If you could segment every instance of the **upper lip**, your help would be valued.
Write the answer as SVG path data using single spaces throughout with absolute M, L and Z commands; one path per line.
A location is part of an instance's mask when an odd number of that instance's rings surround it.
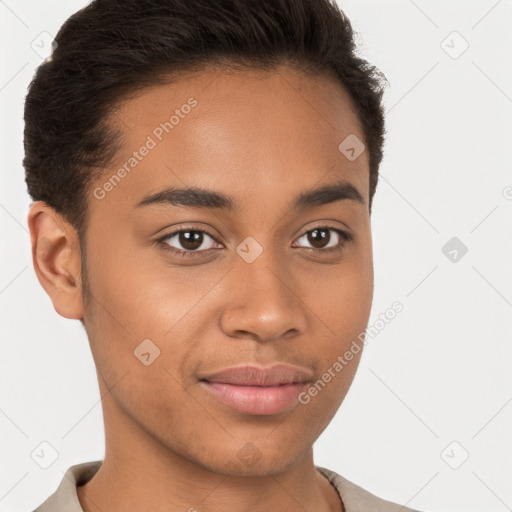
M 228 368 L 221 371 L 205 375 L 199 379 L 211 382 L 250 386 L 273 386 L 287 384 L 309 382 L 312 377 L 311 373 L 304 369 L 284 364 L 276 364 L 269 367 L 261 367 L 253 365 L 241 366 Z

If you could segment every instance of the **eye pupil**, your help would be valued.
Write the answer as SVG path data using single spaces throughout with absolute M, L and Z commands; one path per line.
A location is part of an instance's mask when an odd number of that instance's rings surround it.
M 179 237 L 179 242 L 185 249 L 189 250 L 193 250 L 198 248 L 202 245 L 203 239 L 203 233 L 199 231 L 189 230 L 180 232 Z
M 324 247 L 323 243 L 329 244 L 330 238 L 330 229 L 318 228 L 308 233 L 308 242 L 312 244 L 312 246 L 316 248 L 320 248 Z

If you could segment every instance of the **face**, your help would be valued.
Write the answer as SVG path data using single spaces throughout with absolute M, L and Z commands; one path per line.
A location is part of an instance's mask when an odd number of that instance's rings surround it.
M 368 324 L 373 292 L 372 244 L 368 203 L 369 173 L 367 150 L 350 160 L 338 147 L 349 136 L 364 140 L 362 129 L 346 92 L 328 77 L 311 77 L 282 66 L 272 71 L 233 71 L 209 69 L 169 85 L 154 86 L 125 101 L 113 119 L 123 131 L 123 148 L 116 161 L 90 188 L 86 259 L 90 299 L 82 312 L 103 394 L 110 389 L 111 403 L 105 413 L 105 422 L 127 421 L 169 450 L 215 473 L 257 475 L 285 471 L 305 455 L 336 413 L 351 384 L 362 352 L 354 353 L 350 361 L 343 357 Z M 239 388 L 205 383 L 205 378 L 232 367 L 251 366 L 267 368 L 278 363 L 303 371 L 302 383 L 287 385 L 285 390 L 254 389 L 238 394 Z M 334 191 L 298 198 L 312 190 L 332 186 Z M 196 194 L 175 191 L 195 187 Z

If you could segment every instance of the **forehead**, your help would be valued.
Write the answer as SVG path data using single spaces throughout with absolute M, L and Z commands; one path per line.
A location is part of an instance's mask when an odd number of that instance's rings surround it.
M 352 183 L 367 203 L 369 177 L 368 152 L 364 151 L 353 161 L 340 150 L 340 144 L 354 137 L 363 144 L 364 138 L 361 124 L 348 93 L 329 76 L 309 76 L 291 68 L 282 66 L 268 71 L 246 71 L 211 68 L 181 76 L 170 83 L 152 86 L 125 100 L 112 118 L 122 131 L 122 148 L 113 164 L 95 185 L 101 185 L 123 167 L 122 177 L 108 192 L 109 201 L 123 208 L 136 205 L 144 196 L 169 186 L 196 186 L 224 192 L 241 199 L 256 193 L 261 197 L 276 197 L 276 191 L 296 197 L 298 191 L 342 179 Z

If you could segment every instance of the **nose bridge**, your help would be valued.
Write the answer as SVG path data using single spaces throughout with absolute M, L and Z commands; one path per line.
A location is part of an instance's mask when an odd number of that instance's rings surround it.
M 229 307 L 224 313 L 224 328 L 232 334 L 236 331 L 243 331 L 250 332 L 262 340 L 281 337 L 291 330 L 302 331 L 305 326 L 304 310 L 293 286 L 292 277 L 279 250 L 275 250 L 269 247 L 264 248 L 254 239 L 248 238 L 237 247 L 237 257 L 235 261 L 231 279 L 235 281 Z
M 277 250 L 268 245 L 267 248 L 261 249 L 261 253 L 252 261 L 245 258 L 239 254 L 248 247 L 250 252 L 257 251 L 257 246 L 254 247 L 257 242 L 248 241 L 237 249 L 241 261 L 237 261 L 237 271 L 241 278 L 254 291 L 253 296 L 260 293 L 273 300 L 277 299 L 288 301 L 289 289 L 291 283 L 287 283 L 290 279 L 289 273 L 283 265 L 283 259 Z

